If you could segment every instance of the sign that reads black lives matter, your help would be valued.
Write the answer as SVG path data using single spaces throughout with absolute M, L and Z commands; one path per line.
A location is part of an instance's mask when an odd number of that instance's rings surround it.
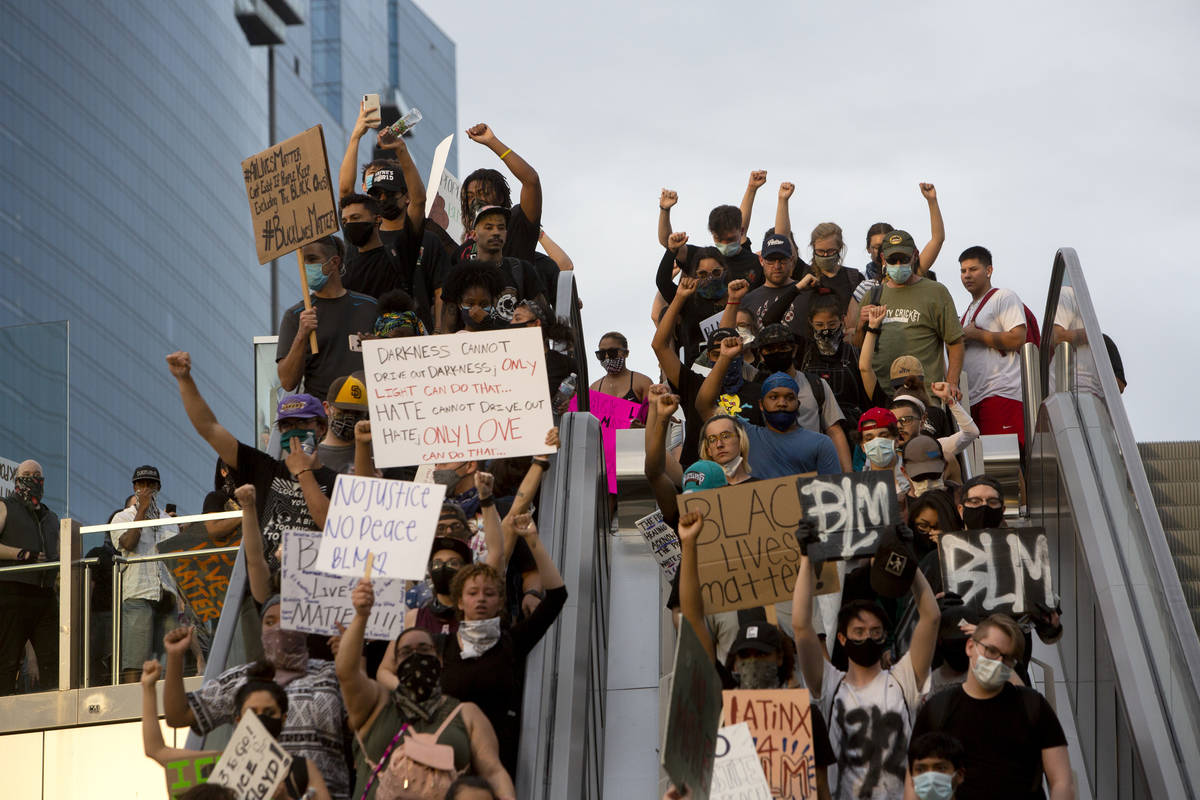
M 259 263 L 263 264 L 339 230 L 337 207 L 333 193 L 322 130 L 318 125 L 243 160 L 242 165 Z

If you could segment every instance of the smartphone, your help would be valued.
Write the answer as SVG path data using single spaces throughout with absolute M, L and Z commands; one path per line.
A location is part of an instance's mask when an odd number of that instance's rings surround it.
M 380 96 L 376 93 L 364 94 L 362 102 L 362 107 L 367 119 L 372 120 L 371 127 L 377 128 L 381 124 L 380 109 Z
M 177 508 L 176 504 L 171 503 L 165 505 L 165 513 L 172 514 L 177 512 Z

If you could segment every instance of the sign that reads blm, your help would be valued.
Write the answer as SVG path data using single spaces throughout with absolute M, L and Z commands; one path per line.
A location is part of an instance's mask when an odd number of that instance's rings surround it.
M 815 525 L 820 534 L 820 540 L 807 549 L 813 561 L 844 560 L 873 554 L 878 548 L 882 532 L 900 521 L 893 474 L 889 471 L 867 471 L 855 473 L 798 478 L 797 487 L 804 509 L 804 517 Z
M 782 690 L 727 690 L 723 693 L 724 703 L 722 723 L 725 727 L 746 722 L 754 739 L 756 751 L 762 764 L 773 798 L 808 798 L 816 796 L 816 775 L 815 754 L 812 737 L 812 718 L 809 692 L 803 688 Z
M 1057 605 L 1052 586 L 1052 569 L 1049 546 L 1045 530 L 1038 527 L 976 530 L 959 532 L 944 532 L 938 539 L 939 555 L 942 567 L 945 591 L 959 594 L 965 603 L 989 612 L 1002 612 L 1015 616 L 1034 611 L 1038 602 L 1052 608 Z
M 680 624 L 675 657 L 669 711 L 662 750 L 662 766 L 677 787 L 686 787 L 695 800 L 708 800 L 717 746 L 717 734 L 722 706 L 721 679 L 690 623 L 685 620 Z
M 243 160 L 242 165 L 259 263 L 263 264 L 337 231 L 339 224 L 321 126 L 318 125 Z
M 544 454 L 553 450 L 544 441 L 553 425 L 542 335 L 538 329 L 513 329 L 472 333 L 364 341 L 362 345 L 375 463 L 380 468 Z

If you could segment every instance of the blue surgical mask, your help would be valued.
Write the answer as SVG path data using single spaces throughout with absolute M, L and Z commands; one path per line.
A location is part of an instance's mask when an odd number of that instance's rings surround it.
M 863 450 L 867 458 L 874 466 L 883 467 L 891 463 L 896 456 L 895 443 L 892 439 L 878 437 L 863 444 Z
M 741 245 L 739 241 L 734 243 L 724 244 L 717 243 L 714 245 L 721 254 L 726 257 L 731 257 L 739 253 L 741 249 Z
M 889 277 L 897 284 L 905 284 L 911 277 L 913 272 L 912 263 L 907 264 L 893 265 L 887 265 L 886 270 Z
M 761 414 L 770 427 L 776 430 L 785 432 L 790 429 L 795 422 L 798 411 L 789 411 L 785 410 L 769 411 L 764 410 Z
M 948 800 L 952 797 L 954 790 L 952 776 L 942 772 L 932 771 L 928 771 L 913 777 L 914 790 L 919 800 Z
M 318 292 L 324 287 L 330 277 L 322 271 L 328 260 L 326 262 L 316 263 L 305 263 L 304 266 L 307 280 L 310 291 L 314 292 Z

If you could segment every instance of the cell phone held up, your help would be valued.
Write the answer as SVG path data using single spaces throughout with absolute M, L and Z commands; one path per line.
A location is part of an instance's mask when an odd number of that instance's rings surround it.
M 376 92 L 372 94 L 364 94 L 362 102 L 362 110 L 366 121 L 369 127 L 377 128 L 381 125 L 380 98 Z

